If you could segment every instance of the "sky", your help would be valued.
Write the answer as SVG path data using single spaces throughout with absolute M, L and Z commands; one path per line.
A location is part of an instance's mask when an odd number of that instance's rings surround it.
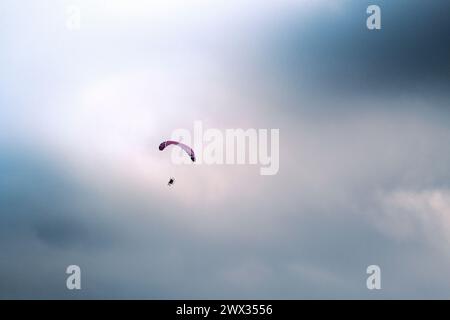
M 3 0 L 0 5 L 0 299 L 134 299 L 385 299 L 450 298 L 450 29 L 448 1 L 384 0 L 191 1 L 51 0 Z M 196 120 L 206 128 L 280 129 L 280 166 L 277 175 L 261 176 L 256 165 L 173 165 L 168 154 L 157 150 L 158 145 L 180 127 L 191 131 Z M 66 267 L 74 264 L 81 267 L 82 290 L 66 289 Z M 380 5 L 382 30 L 368 31 L 366 8 L 372 4 Z M 382 290 L 367 290 L 367 266 L 380 266 Z M 73 5 L 80 11 L 80 29 L 68 28 L 67 23 Z M 167 180 L 175 175 L 176 184 L 168 189 Z

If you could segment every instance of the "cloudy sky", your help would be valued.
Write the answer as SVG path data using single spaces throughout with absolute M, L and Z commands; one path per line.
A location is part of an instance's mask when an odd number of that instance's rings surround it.
M 352 1 L 348 0 L 216 1 L 155 1 L 85 0 L 59 1 L 8 0 L 0 2 L 0 298 L 273 298 L 450 298 L 450 73 L 450 2 L 443 0 Z M 177 128 L 192 130 L 197 119 L 207 128 L 280 129 L 280 170 L 276 176 L 261 176 L 256 165 L 200 165 L 176 166 L 156 147 Z M 82 291 L 66 290 L 66 266 L 78 264 L 82 271 Z M 381 6 L 382 30 L 370 31 L 366 28 L 366 9 L 371 3 Z M 373 264 L 381 266 L 382 290 L 366 289 L 366 267 Z M 67 27 L 72 6 L 80 11 L 80 29 Z M 169 176 L 177 177 L 173 189 L 166 185 Z

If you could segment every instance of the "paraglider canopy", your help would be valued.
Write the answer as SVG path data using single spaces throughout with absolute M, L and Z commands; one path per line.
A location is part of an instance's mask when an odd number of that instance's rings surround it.
M 195 155 L 193 149 L 188 146 L 182 143 L 175 141 L 168 140 L 163 142 L 159 145 L 159 150 L 163 151 L 168 145 L 176 145 L 183 149 L 190 157 L 193 162 L 195 162 Z

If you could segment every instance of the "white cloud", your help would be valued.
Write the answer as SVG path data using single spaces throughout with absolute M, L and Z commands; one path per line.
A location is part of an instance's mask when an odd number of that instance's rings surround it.
M 450 243 L 450 189 L 431 189 L 433 190 L 415 191 L 396 191 L 382 196 L 381 201 L 382 214 L 376 216 L 375 223 L 382 231 L 400 240 L 412 240 L 424 237 L 436 245 L 442 245 L 442 240 L 446 244 Z

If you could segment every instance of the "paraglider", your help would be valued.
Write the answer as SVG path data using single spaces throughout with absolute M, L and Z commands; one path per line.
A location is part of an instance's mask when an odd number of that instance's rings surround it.
M 182 143 L 175 141 L 168 140 L 163 142 L 159 145 L 159 150 L 163 151 L 167 146 L 172 145 L 176 145 L 183 149 L 190 157 L 193 162 L 195 162 L 195 155 L 193 149 L 186 145 Z
M 168 140 L 163 142 L 159 145 L 159 150 L 162 151 L 168 146 L 171 145 L 176 145 L 183 149 L 190 157 L 190 158 L 194 163 L 196 159 L 195 156 L 195 154 L 192 148 L 182 143 L 175 141 Z M 167 184 L 170 187 L 174 185 L 175 180 L 172 176 Z

